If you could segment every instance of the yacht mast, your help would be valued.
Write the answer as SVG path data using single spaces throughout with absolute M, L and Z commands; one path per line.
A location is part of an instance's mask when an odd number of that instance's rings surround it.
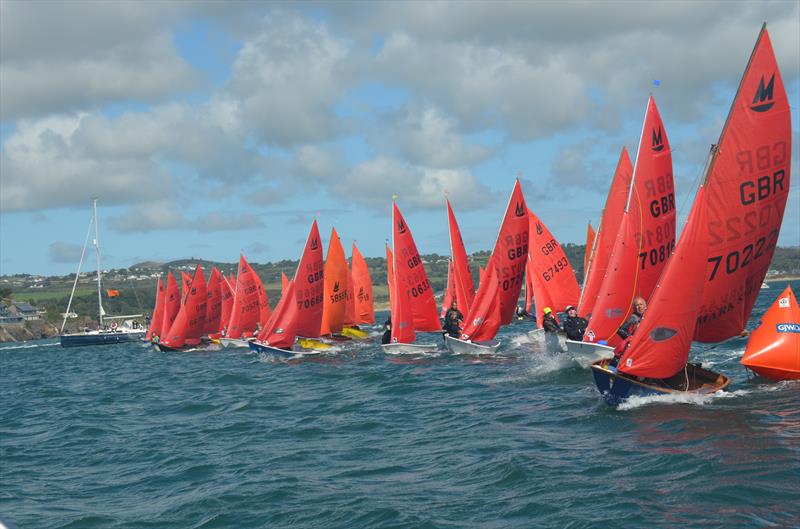
M 104 311 L 102 305 L 101 269 L 100 268 L 100 247 L 99 236 L 98 221 L 96 205 L 97 199 L 93 197 L 93 218 L 95 230 L 94 246 L 95 248 L 97 268 L 97 286 L 100 330 L 103 328 L 103 321 Z

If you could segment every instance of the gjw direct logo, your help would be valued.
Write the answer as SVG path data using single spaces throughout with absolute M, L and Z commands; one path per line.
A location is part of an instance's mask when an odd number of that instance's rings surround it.
M 654 129 L 652 130 L 652 134 L 651 149 L 656 152 L 663 150 L 664 146 L 663 141 L 662 128 L 659 126 L 658 130 Z
M 765 85 L 765 78 L 762 76 L 752 102 L 751 110 L 758 112 L 765 112 L 772 108 L 774 104 L 773 98 L 774 84 L 774 80 L 775 74 L 773 73 L 768 84 Z
M 776 328 L 777 332 L 782 333 L 800 333 L 800 324 L 796 323 L 780 323 L 776 324 Z

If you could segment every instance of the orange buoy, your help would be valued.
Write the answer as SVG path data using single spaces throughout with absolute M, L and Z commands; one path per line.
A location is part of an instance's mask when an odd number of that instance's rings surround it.
M 777 299 L 763 315 L 760 326 L 753 331 L 746 347 L 741 363 L 763 377 L 775 380 L 800 379 L 800 308 L 790 286 L 787 286 Z

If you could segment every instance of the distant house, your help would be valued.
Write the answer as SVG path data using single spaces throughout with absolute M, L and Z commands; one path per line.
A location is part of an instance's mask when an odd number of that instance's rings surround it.
M 12 313 L 9 306 L 4 303 L 0 303 L 0 323 L 21 323 L 24 321 L 22 317 L 18 315 Z
M 12 314 L 22 318 L 22 319 L 27 321 L 39 319 L 39 313 L 37 308 L 27 303 L 21 302 L 12 302 L 12 303 L 8 311 Z

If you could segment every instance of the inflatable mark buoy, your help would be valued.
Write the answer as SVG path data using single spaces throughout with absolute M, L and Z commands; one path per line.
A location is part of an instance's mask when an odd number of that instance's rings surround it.
M 762 317 L 760 326 L 752 332 L 741 361 L 743 365 L 760 375 L 771 380 L 777 380 L 800 379 L 800 308 L 792 290 L 788 285 Z

